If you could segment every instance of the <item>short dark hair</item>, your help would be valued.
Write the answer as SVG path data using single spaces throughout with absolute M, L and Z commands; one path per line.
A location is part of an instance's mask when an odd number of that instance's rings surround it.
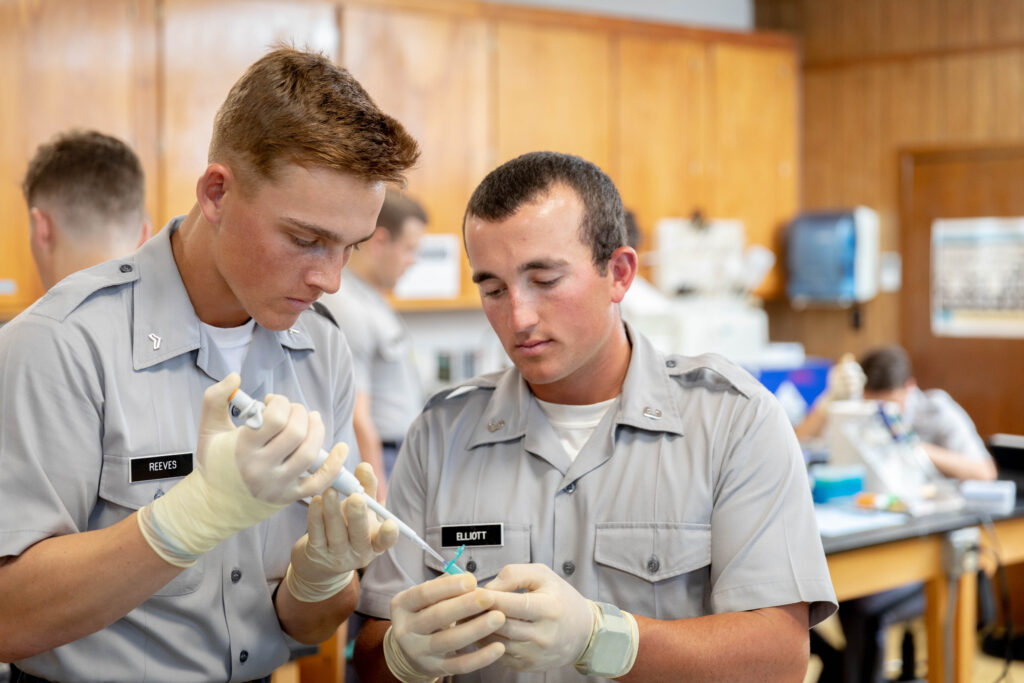
M 626 244 L 626 230 L 623 206 L 620 196 L 611 179 L 596 165 L 577 156 L 552 152 L 534 152 L 522 155 L 503 164 L 490 172 L 475 189 L 468 203 L 465 218 L 475 217 L 488 221 L 499 221 L 510 217 L 522 206 L 545 194 L 554 186 L 563 184 L 575 191 L 583 205 L 583 214 L 579 231 L 581 241 L 590 246 L 595 267 L 603 274 L 614 251 Z
M 422 205 L 398 189 L 390 186 L 386 188 L 385 197 L 377 222 L 377 226 L 386 229 L 393 240 L 400 237 L 406 222 L 409 218 L 414 218 L 424 223 L 428 223 L 428 216 Z
M 903 388 L 913 377 L 912 366 L 908 355 L 902 347 L 897 345 L 889 345 L 872 350 L 863 356 L 860 363 L 866 377 L 865 389 L 869 391 L 886 391 Z
M 334 64 L 323 54 L 279 47 L 253 63 L 233 86 L 216 115 L 209 151 L 209 161 L 229 162 L 237 173 L 255 182 L 274 178 L 280 164 L 289 162 L 346 172 L 366 181 L 404 182 L 404 172 L 419 158 L 418 144 L 398 121 L 380 110 L 363 88 L 348 71 Z
M 624 216 L 627 238 L 627 245 L 637 250 L 642 239 L 642 235 L 635 217 L 635 213 L 629 209 L 624 209 Z
M 29 209 L 42 205 L 49 210 L 58 212 L 64 224 L 63 228 L 79 235 L 115 226 L 132 226 L 136 233 L 146 217 L 145 204 L 145 175 L 139 159 L 129 145 L 119 139 L 94 130 L 75 129 L 59 134 L 50 141 L 39 146 L 29 164 L 21 186 Z

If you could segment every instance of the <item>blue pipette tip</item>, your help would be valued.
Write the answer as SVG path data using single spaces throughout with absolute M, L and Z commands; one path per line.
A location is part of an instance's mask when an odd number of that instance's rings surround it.
M 456 563 L 464 551 L 466 547 L 465 545 L 461 545 L 457 550 L 454 558 L 445 565 L 443 569 L 447 574 L 454 575 L 465 573 L 461 568 L 456 565 Z

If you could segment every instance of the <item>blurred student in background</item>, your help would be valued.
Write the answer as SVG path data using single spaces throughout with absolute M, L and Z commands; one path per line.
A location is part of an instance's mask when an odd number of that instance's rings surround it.
M 30 162 L 22 186 L 29 211 L 31 251 L 43 285 L 48 289 L 71 273 L 132 252 L 150 236 L 152 229 L 145 208 L 145 179 L 141 163 L 132 149 L 120 139 L 92 130 L 70 130 L 39 146 Z

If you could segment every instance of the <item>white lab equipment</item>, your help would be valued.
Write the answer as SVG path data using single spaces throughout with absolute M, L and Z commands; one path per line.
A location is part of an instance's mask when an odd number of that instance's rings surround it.
M 407 537 L 440 562 L 447 563 L 445 559 L 420 537 L 406 524 L 367 494 L 353 473 L 343 467 L 331 486 L 345 496 L 357 493 L 362 494 L 368 507 L 385 519 L 391 519 L 396 523 L 401 534 Z M 262 415 L 265 405 L 239 389 L 230 396 L 230 401 L 235 417 L 251 428 L 259 428 L 262 423 Z M 317 472 L 329 454 L 322 448 L 318 457 L 309 468 L 310 473 Z
M 799 308 L 814 304 L 847 306 L 874 298 L 878 288 L 880 254 L 879 247 L 879 218 L 875 211 L 862 205 L 849 210 L 803 213 L 796 217 L 788 227 L 786 239 L 787 276 L 787 294 L 792 304 Z
M 738 363 L 749 367 L 761 365 L 769 344 L 767 314 L 750 292 L 760 284 L 774 263 L 774 256 L 770 250 L 759 246 L 746 247 L 743 225 L 740 221 L 663 218 L 655 226 L 657 250 L 646 255 L 645 262 L 652 266 L 653 283 L 657 291 L 632 300 L 630 291 L 623 303 L 623 316 L 663 351 L 691 356 L 707 352 L 719 353 Z

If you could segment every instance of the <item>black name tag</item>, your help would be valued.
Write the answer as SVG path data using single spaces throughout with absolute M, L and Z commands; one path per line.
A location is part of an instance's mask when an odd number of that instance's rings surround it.
M 184 477 L 193 471 L 193 453 L 139 457 L 130 458 L 130 483 Z
M 481 524 L 442 526 L 441 531 L 441 546 L 445 548 L 459 547 L 463 545 L 470 546 L 503 546 L 503 523 L 491 523 L 489 524 Z

